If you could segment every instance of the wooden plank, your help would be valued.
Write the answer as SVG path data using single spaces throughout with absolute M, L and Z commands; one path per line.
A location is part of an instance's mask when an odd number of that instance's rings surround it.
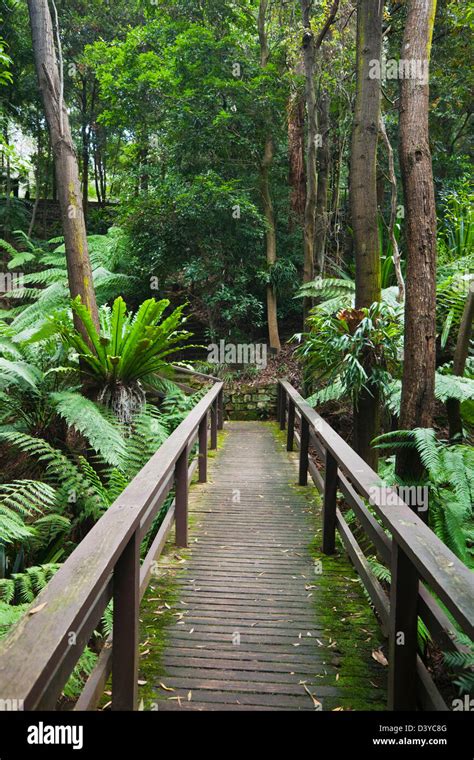
M 419 578 L 413 565 L 401 547 L 393 542 L 392 549 L 390 614 L 389 665 L 388 704 L 389 710 L 416 710 L 417 681 L 417 611 Z
M 139 531 L 138 528 L 131 538 L 115 567 L 113 578 L 113 625 L 114 639 L 112 653 L 112 709 L 116 711 L 135 710 L 137 702 L 138 661 L 138 620 L 139 598 L 140 550 Z
M 334 707 L 341 700 L 349 705 L 353 686 L 338 687 L 336 679 L 338 669 L 331 664 L 334 659 L 334 635 L 328 622 L 334 613 L 318 606 L 318 582 L 308 547 L 315 537 L 306 495 L 291 486 L 296 474 L 296 457 L 283 451 L 269 426 L 258 423 L 229 423 L 224 448 L 209 463 L 209 481 L 196 489 L 191 488 L 189 507 L 195 518 L 189 541 L 191 555 L 179 571 L 165 563 L 162 570 L 176 573 L 175 620 L 166 631 L 166 645 L 162 661 L 163 675 L 155 681 L 160 710 L 177 709 L 176 702 L 159 685 L 160 680 L 185 699 L 190 690 L 197 709 L 221 709 L 238 702 L 251 708 L 314 710 L 314 704 L 299 681 L 307 680 L 316 696 L 323 682 Z M 366 660 L 357 657 L 351 667 L 351 675 L 366 682 L 380 676 L 380 667 L 371 657 L 372 648 L 379 645 L 377 637 L 358 629 L 356 619 L 344 632 L 338 631 L 337 640 L 343 651 L 366 652 Z M 325 583 L 334 581 L 334 590 L 343 589 L 341 599 L 360 596 L 362 608 L 366 605 L 358 585 L 350 585 L 340 574 L 355 576 L 348 561 L 342 557 L 339 571 L 327 571 Z M 143 621 L 150 661 L 161 648 L 153 640 L 153 619 Z M 377 698 L 369 694 L 368 703 Z M 233 499 L 236 490 L 239 498 Z

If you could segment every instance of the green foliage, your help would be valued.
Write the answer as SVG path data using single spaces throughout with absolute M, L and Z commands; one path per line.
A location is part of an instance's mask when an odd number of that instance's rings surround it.
M 429 489 L 429 507 L 428 514 L 430 526 L 439 538 L 468 566 L 474 568 L 473 540 L 474 536 L 474 452 L 470 446 L 462 445 L 448 445 L 437 440 L 435 431 L 431 429 L 417 428 L 410 431 L 395 431 L 383 434 L 374 440 L 373 445 L 380 449 L 390 449 L 409 448 L 417 451 L 426 471 L 426 475 L 419 485 L 426 485 Z
M 30 333 L 56 309 L 65 308 L 69 304 L 67 271 L 64 242 L 62 238 L 53 239 L 45 243 L 37 244 L 21 231 L 16 231 L 18 249 L 6 240 L 0 240 L 0 247 L 10 258 L 8 265 L 9 270 L 22 272 L 21 287 L 16 287 L 5 294 L 15 305 L 2 312 L 2 318 L 10 320 L 14 334 L 24 339 L 28 338 Z M 88 237 L 88 244 L 95 290 L 99 304 L 105 303 L 119 293 L 133 295 L 137 290 L 137 279 L 131 274 L 124 273 L 125 263 L 128 257 L 129 242 L 124 232 L 118 228 L 112 226 L 105 235 L 93 235 Z
M 371 379 L 378 383 L 383 393 L 387 384 L 387 373 L 397 367 L 402 331 L 399 314 L 388 304 L 381 302 L 372 304 L 370 308 L 358 310 L 352 309 L 341 310 L 336 316 L 329 315 L 317 305 L 312 311 L 308 320 L 310 332 L 304 335 L 304 341 L 296 352 L 304 362 L 306 372 L 313 382 L 319 383 L 324 382 L 328 385 L 314 394 L 307 401 L 312 404 L 345 396 L 357 401 L 362 388 L 368 387 L 368 377 L 366 368 L 369 362 L 372 368 Z
M 455 641 L 464 651 L 451 651 L 443 653 L 443 658 L 445 663 L 449 669 L 455 671 L 456 675 L 453 683 L 458 686 L 460 694 L 466 694 L 471 695 L 474 691 L 474 644 L 468 636 L 458 631 Z

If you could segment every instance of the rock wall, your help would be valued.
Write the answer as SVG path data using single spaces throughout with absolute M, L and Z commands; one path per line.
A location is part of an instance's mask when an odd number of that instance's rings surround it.
M 224 387 L 224 400 L 225 418 L 233 420 L 261 420 L 276 418 L 277 394 L 277 388 L 276 384 L 255 386 L 240 384 L 226 383 Z

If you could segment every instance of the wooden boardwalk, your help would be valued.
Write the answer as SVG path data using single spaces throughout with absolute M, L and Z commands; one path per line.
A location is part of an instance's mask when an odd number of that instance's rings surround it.
M 190 492 L 190 549 L 184 562 L 176 561 L 176 549 L 172 544 L 159 562 L 161 577 L 150 584 L 141 612 L 141 697 L 143 709 L 174 710 L 282 710 L 385 709 L 385 668 L 371 656 L 382 642 L 376 621 L 346 556 L 324 557 L 319 553 L 319 504 L 314 487 L 296 488 L 296 455 L 287 453 L 275 424 L 255 422 L 227 422 L 224 444 L 210 464 L 208 483 L 193 485 Z M 164 612 L 169 625 L 161 625 L 160 617 Z M 172 604 L 158 604 L 168 597 Z

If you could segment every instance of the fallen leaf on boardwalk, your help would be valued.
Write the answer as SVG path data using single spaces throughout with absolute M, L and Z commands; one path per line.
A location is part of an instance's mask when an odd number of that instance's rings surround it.
M 170 605 L 169 605 L 165 602 L 164 606 L 169 610 L 171 609 Z
M 175 689 L 171 687 L 166 686 L 163 682 L 159 682 L 159 686 L 166 691 L 173 692 L 175 691 Z
M 189 632 L 191 635 L 193 633 L 195 629 L 193 627 Z
M 317 642 L 320 647 L 324 647 L 324 644 L 318 639 L 316 639 Z
M 137 682 L 139 686 L 146 685 L 147 683 L 147 681 L 145 680 L 138 680 Z
M 294 648 L 295 647 L 299 647 L 301 645 L 298 643 L 293 643 Z
M 379 650 L 374 650 L 373 649 L 372 654 L 373 659 L 380 663 L 381 665 L 386 666 L 388 665 L 388 662 L 386 658 L 383 653 Z
M 192 691 L 189 691 L 187 697 L 188 702 L 191 701 L 192 697 Z
M 343 707 L 339 706 L 335 708 L 334 707 L 332 711 L 343 711 L 344 709 Z
M 181 707 L 181 697 L 179 696 L 175 696 L 177 697 L 169 697 L 168 700 L 172 700 L 177 701 L 180 707 Z
M 372 681 L 370 681 L 370 683 L 373 687 L 374 685 L 374 688 L 378 688 L 376 689 L 380 688 L 379 685 L 378 685 Z
M 112 696 L 112 692 L 110 691 L 104 691 L 104 694 L 108 696 Z
M 138 707 L 138 711 L 144 711 L 144 700 L 142 699 Z
M 108 708 L 110 705 L 111 707 L 112 701 L 108 701 L 103 707 L 102 710 L 104 710 Z
M 310 691 L 304 683 L 303 682 L 303 687 L 312 700 L 314 705 L 315 709 L 320 709 L 322 708 L 322 704 L 315 697 Z
M 31 615 L 35 614 L 43 609 L 47 604 L 47 602 L 46 602 L 37 606 L 30 610 L 29 610 L 28 614 Z
M 334 680 L 338 681 L 340 676 L 340 675 L 338 672 L 336 675 L 336 679 Z
M 148 649 L 140 653 L 141 658 L 142 657 L 145 656 L 150 653 L 150 649 Z

